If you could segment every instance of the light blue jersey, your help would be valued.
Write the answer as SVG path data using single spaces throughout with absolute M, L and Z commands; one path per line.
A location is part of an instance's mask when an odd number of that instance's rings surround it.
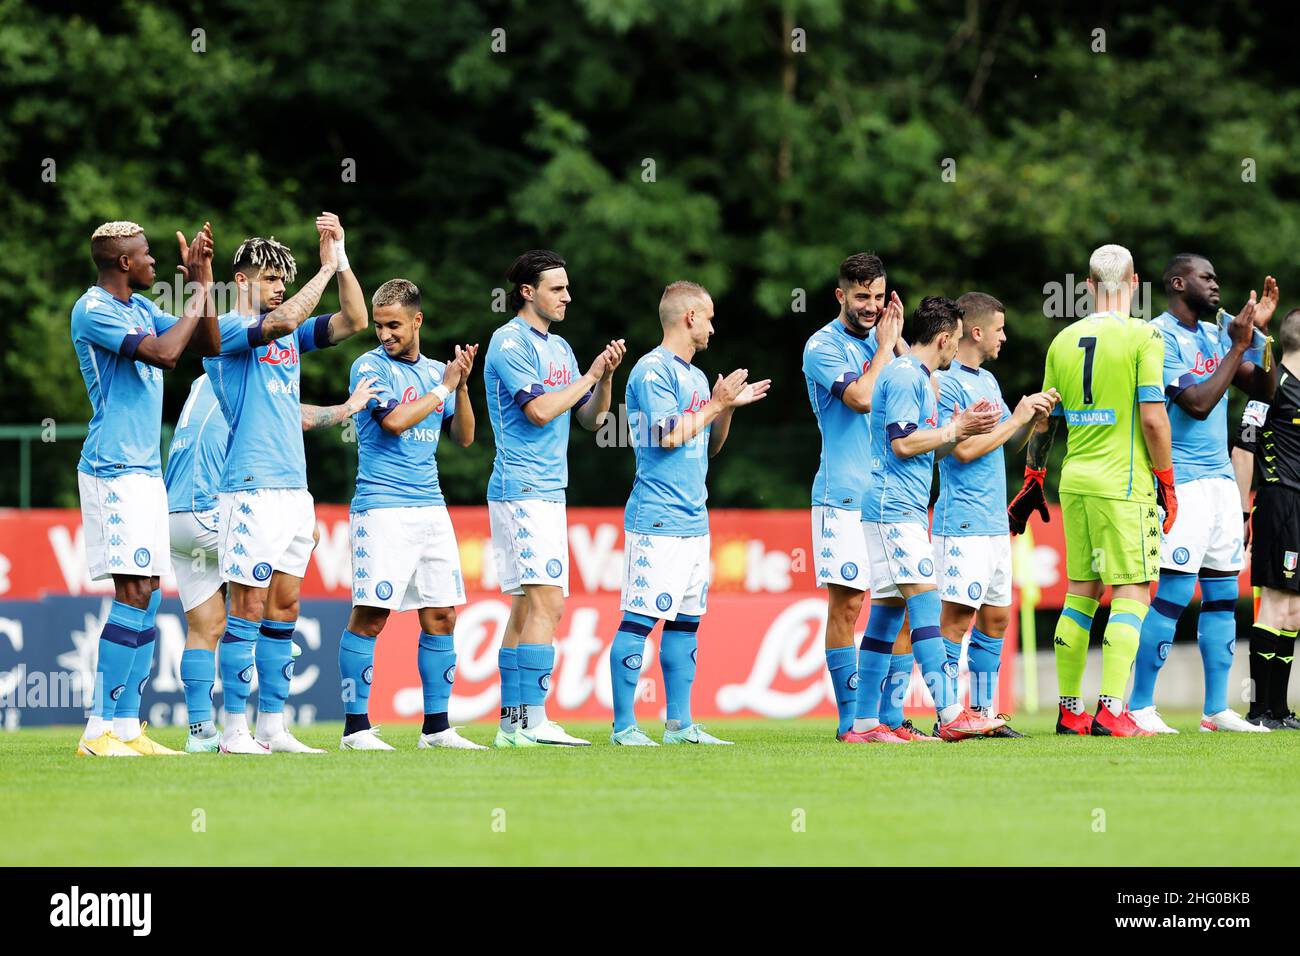
M 373 379 L 377 397 L 371 399 L 366 408 L 354 415 L 358 444 L 358 467 L 355 493 L 350 509 L 358 512 L 372 509 L 445 505 L 437 470 L 436 450 L 442 430 L 455 414 L 455 392 L 451 394 L 424 419 L 396 436 L 385 430 L 380 423 L 398 405 L 411 403 L 426 395 L 442 382 L 446 364 L 421 355 L 413 362 L 391 357 L 381 345 L 358 358 L 352 365 L 349 392 L 354 391 L 363 379 Z
M 965 464 L 951 454 L 939 462 L 941 488 L 934 512 L 934 534 L 948 536 L 1009 534 L 1006 506 L 1006 481 L 1003 448 L 999 447 Z M 994 374 L 984 369 L 975 369 L 954 361 L 948 370 L 934 373 L 939 385 L 938 416 L 940 428 L 951 421 L 956 408 L 969 408 L 981 399 L 986 399 L 999 413 L 999 424 L 1011 417 Z
M 684 414 L 700 411 L 710 400 L 711 392 L 707 376 L 699 369 L 660 345 L 637 361 L 628 379 L 625 400 L 636 459 L 636 479 L 625 509 L 625 530 L 648 534 L 687 537 L 709 534 L 706 481 L 711 426 L 703 429 L 682 447 L 666 449 L 659 446 L 659 436 L 672 430 Z
M 225 463 L 229 429 L 207 376 L 203 375 L 194 381 L 176 427 L 169 450 L 164 479 L 168 493 L 168 509 L 170 513 L 207 511 L 217 507 L 217 488 Z
M 262 316 L 246 316 L 231 312 L 220 317 L 222 349 L 220 356 L 204 358 L 204 366 L 231 432 L 226 463 L 218 490 L 226 493 L 252 489 L 306 489 L 307 484 L 300 402 L 300 355 L 329 346 L 329 314 L 308 318 L 296 331 L 264 345 L 260 344 Z
M 1175 400 L 1183 390 L 1210 378 L 1232 345 L 1227 325 L 1234 317 L 1225 313 L 1222 317 L 1222 325 L 1207 321 L 1199 321 L 1195 329 L 1184 325 L 1167 310 L 1151 321 L 1163 332 L 1165 397 L 1170 421 L 1172 457 L 1176 481 L 1181 483 L 1208 477 L 1234 478 L 1228 447 L 1228 400 L 1227 391 L 1204 420 L 1198 420 L 1182 409 Z M 1260 349 L 1265 337 L 1256 330 L 1254 343 L 1242 360 L 1258 363 L 1262 357 Z
M 77 301 L 71 313 L 71 336 L 93 412 L 77 468 L 81 472 L 105 479 L 132 472 L 161 476 L 160 446 L 164 372 L 159 368 L 134 360 L 137 347 L 146 336 L 163 334 L 179 321 L 137 293 L 124 303 L 99 286 L 91 286 Z
M 881 372 L 874 389 L 870 419 L 871 441 L 871 469 L 876 478 L 870 493 L 863 497 L 862 520 L 883 523 L 918 523 L 928 526 L 928 509 L 932 478 L 934 453 L 930 452 L 908 458 L 899 458 L 892 449 L 892 441 L 923 427 L 937 428 L 937 407 L 929 369 L 909 354 L 895 359 Z
M 531 423 L 523 411 L 528 402 L 545 393 L 563 390 L 580 377 L 575 354 L 566 341 L 554 333 L 540 333 L 517 316 L 493 332 L 484 366 L 484 375 L 490 423 L 495 436 L 496 452 L 487 491 L 488 501 L 531 499 L 564 501 L 568 475 L 567 454 L 571 415 L 561 413 L 541 428 Z M 574 406 L 574 411 L 590 398 L 590 392 Z
M 841 400 L 844 390 L 868 370 L 877 350 L 875 328 L 863 338 L 851 333 L 838 317 L 813 334 L 806 343 L 803 355 L 803 369 L 810 401 L 822 436 L 820 464 L 812 486 L 812 505 L 858 510 L 871 483 L 870 458 L 870 429 L 867 415 L 853 410 Z

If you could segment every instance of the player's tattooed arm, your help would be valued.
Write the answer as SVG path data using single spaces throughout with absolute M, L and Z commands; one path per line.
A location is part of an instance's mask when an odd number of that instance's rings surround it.
M 316 227 L 323 237 L 327 234 L 332 235 L 336 243 L 338 288 L 340 311 L 330 316 L 328 326 L 330 342 L 337 343 L 367 328 L 369 318 L 364 293 L 348 261 L 344 247 L 344 230 L 336 214 L 324 212 L 316 220 Z
M 334 406 L 324 407 L 305 404 L 300 405 L 302 428 L 306 431 L 327 427 L 341 423 L 360 411 L 364 410 L 372 398 L 376 398 L 378 394 L 375 388 L 373 379 L 362 379 L 345 403 Z
M 322 234 L 320 242 L 321 269 L 296 294 L 261 320 L 261 344 L 265 344 L 297 330 L 313 312 L 330 280 L 336 271 L 338 262 L 335 240 L 332 235 Z

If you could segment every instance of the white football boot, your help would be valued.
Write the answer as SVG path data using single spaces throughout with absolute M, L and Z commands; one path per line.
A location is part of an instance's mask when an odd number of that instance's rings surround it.
M 1167 725 L 1153 705 L 1137 710 L 1128 712 L 1138 727 L 1149 732 L 1159 734 L 1178 734 L 1179 731 Z
M 245 727 L 232 731 L 228 731 L 222 735 L 219 745 L 219 752 L 223 754 L 252 755 L 265 755 L 270 753 L 270 749 L 255 739 L 251 733 Z
M 268 749 L 272 753 L 324 754 L 326 751 L 308 746 L 295 738 L 287 729 L 282 729 L 267 741 L 258 740 L 257 742 Z
M 393 751 L 396 749 L 377 736 L 378 726 L 373 726 L 341 737 L 339 750 Z
M 460 735 L 457 727 L 450 727 L 445 730 L 431 734 L 421 734 L 417 745 L 419 749 L 443 748 L 473 750 L 484 750 L 488 748 L 467 739 Z
M 526 739 L 530 744 L 556 746 L 578 747 L 591 745 L 589 741 L 569 735 L 560 725 L 550 719 L 535 727 L 525 729 L 521 726 L 517 731 L 517 735 Z
M 1203 715 L 1199 727 L 1201 732 L 1211 732 L 1222 731 L 1252 733 L 1270 732 L 1269 728 L 1265 726 L 1248 722 L 1242 716 L 1229 708 L 1212 715 Z

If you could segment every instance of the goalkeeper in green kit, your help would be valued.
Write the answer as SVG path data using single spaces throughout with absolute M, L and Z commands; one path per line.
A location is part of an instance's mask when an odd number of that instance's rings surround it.
M 1161 533 L 1172 527 L 1177 509 L 1171 456 L 1170 427 L 1163 395 L 1163 338 L 1159 329 L 1129 316 L 1130 303 L 1138 282 L 1130 252 L 1117 244 L 1097 248 L 1090 257 L 1088 285 L 1097 311 L 1062 330 L 1049 346 L 1042 390 L 1055 389 L 1061 397 L 1051 416 L 1029 439 L 1024 486 L 1008 507 L 1011 532 L 1020 533 L 1035 509 L 1048 520 L 1043 491 L 1049 449 L 1062 417 L 1068 429 L 1068 444 L 1059 488 L 1067 555 L 1068 590 L 1053 638 L 1061 704 L 1056 733 L 1102 736 L 1150 736 L 1130 716 L 1123 700 L 1149 604 L 1149 583 L 1159 576 Z M 1095 718 L 1086 713 L 1081 698 L 1092 620 L 1107 585 L 1113 587 L 1109 619 L 1104 634 L 1101 690 Z M 1156 505 L 1164 509 L 1163 526 Z

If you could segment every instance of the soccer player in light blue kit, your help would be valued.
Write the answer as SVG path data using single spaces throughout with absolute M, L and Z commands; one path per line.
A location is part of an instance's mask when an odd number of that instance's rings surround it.
M 663 342 L 636 363 L 627 382 L 626 405 L 637 465 L 634 485 L 625 509 L 625 558 L 621 606 L 623 617 L 610 649 L 610 667 L 614 714 L 611 742 L 616 745 L 658 746 L 636 724 L 634 706 L 646 638 L 660 619 L 664 622 L 660 653 L 666 700 L 665 744 L 731 744 L 709 734 L 691 719 L 690 696 L 696 670 L 698 625 L 706 609 L 711 560 L 706 481 L 708 462 L 725 444 L 735 409 L 762 400 L 770 386 L 770 379 L 748 383 L 746 368 L 718 377 L 710 393 L 708 377 L 692 363 L 697 352 L 707 349 L 713 332 L 714 304 L 708 292 L 696 283 L 677 280 L 666 287 L 659 305 Z
M 571 347 L 551 328 L 564 320 L 571 299 L 564 259 L 549 250 L 533 250 L 520 255 L 506 274 L 513 285 L 510 302 L 517 315 L 492 334 L 484 365 L 484 380 L 496 451 L 487 493 L 493 552 L 502 591 L 513 598 L 499 656 L 501 680 L 501 719 L 494 746 L 588 746 L 590 742 L 571 736 L 546 716 L 545 703 L 555 657 L 553 642 L 568 592 L 568 547 L 565 499 L 570 412 L 586 430 L 598 430 L 611 403 L 613 373 L 626 352 L 623 340 L 611 341 L 583 375 Z
M 932 372 L 950 367 L 962 333 L 961 312 L 951 299 L 932 296 L 924 298 L 913 315 L 912 345 L 908 354 L 892 361 L 879 378 L 874 394 L 871 416 L 871 470 L 879 477 L 863 500 L 862 517 L 871 571 L 872 616 L 882 607 L 906 608 L 912 651 L 934 700 L 941 739 L 954 740 L 991 733 L 1003 724 L 1001 720 L 973 714 L 959 703 L 956 692 L 956 667 L 946 660 L 940 633 L 941 600 L 936 588 L 932 545 L 928 533 L 928 510 L 935 457 L 944 458 L 959 442 L 994 429 L 1000 416 L 985 398 L 956 412 L 949 423 L 940 428 Z M 847 738 L 851 743 L 878 727 L 882 685 L 890 670 L 894 642 L 865 635 L 859 656 L 857 717 Z M 895 736 L 882 742 L 909 743 L 907 739 Z
M 301 580 L 309 562 L 316 535 L 313 502 L 307 488 L 300 401 L 300 355 L 335 344 L 367 327 L 368 318 L 364 294 L 345 257 L 343 229 L 336 216 L 325 212 L 315 221 L 320 237 L 321 270 L 293 297 L 282 303 L 286 283 L 294 280 L 296 267 L 288 248 L 272 239 L 252 238 L 240 245 L 233 262 L 238 294 L 237 308 L 221 318 L 222 353 L 204 366 L 231 430 L 227 458 L 218 493 L 218 543 L 222 577 L 230 590 L 230 610 L 219 656 L 225 724 L 220 746 L 221 753 L 260 755 L 272 752 L 322 753 L 299 742 L 284 725 L 283 714 L 293 673 L 292 640 L 298 616 Z M 326 285 L 337 273 L 341 311 L 330 315 L 310 316 Z M 254 669 L 259 683 L 256 737 L 249 733 L 245 711 Z
M 212 695 L 216 673 L 216 648 L 226 629 L 226 589 L 221 577 L 218 549 L 217 490 L 225 464 L 229 430 L 207 375 L 202 375 L 193 382 L 169 447 L 164 476 L 168 500 L 171 558 L 180 599 L 186 615 L 187 635 L 180 668 L 187 708 L 189 731 L 185 749 L 190 753 L 217 752 L 220 740 L 212 715 Z M 364 407 L 374 393 L 368 382 L 362 382 L 344 405 L 325 407 L 302 404 L 302 429 L 308 430 L 336 425 Z
M 1244 565 L 1244 531 L 1238 494 L 1228 448 L 1228 387 L 1233 383 L 1256 399 L 1270 397 L 1277 370 L 1265 371 L 1261 364 L 1267 324 L 1278 303 L 1277 283 L 1267 276 L 1262 296 L 1256 302 L 1255 293 L 1236 319 L 1220 310 L 1219 288 L 1212 264 L 1202 256 L 1182 253 L 1169 261 L 1163 276 L 1169 309 L 1152 320 L 1164 335 L 1164 381 L 1179 509 L 1172 528 L 1162 537 L 1159 581 L 1150 614 L 1143 621 L 1129 708 L 1134 720 L 1144 731 L 1178 733 L 1164 722 L 1154 705 L 1154 690 L 1159 671 L 1172 644 L 1178 619 L 1191 600 L 1199 577 L 1202 601 L 1197 634 L 1206 684 L 1200 731 L 1261 732 L 1268 728 L 1248 721 L 1228 707 L 1228 683 L 1236 635 L 1237 576 Z
M 419 288 L 407 279 L 392 279 L 380 286 L 371 300 L 379 346 L 354 361 L 350 381 L 355 385 L 368 378 L 375 379 L 376 395 L 356 416 L 358 455 L 356 491 L 349 513 L 353 572 L 353 608 L 340 642 L 339 662 L 346 722 L 339 749 L 393 751 L 369 722 L 368 709 L 376 641 L 392 611 L 418 610 L 421 631 L 416 656 L 423 692 L 424 720 L 418 748 L 487 749 L 462 737 L 447 721 L 456 663 L 454 642 L 455 606 L 466 602 L 458 546 L 439 482 L 436 452 L 444 430 L 463 448 L 474 441 L 475 419 L 467 388 L 477 346 L 455 347 L 455 356 L 448 364 L 431 360 L 420 353 L 419 333 L 423 323 Z
M 138 293 L 154 285 L 154 261 L 141 226 L 129 221 L 102 223 L 91 236 L 91 255 L 99 274 L 96 283 L 78 299 L 71 313 L 71 335 L 93 413 L 78 465 L 78 482 L 88 567 L 92 580 L 114 579 L 114 601 L 100 636 L 92 712 L 76 751 L 79 756 L 130 756 L 179 754 L 147 737 L 139 720 L 140 699 L 152 669 L 161 576 L 169 566 L 168 530 L 160 452 L 163 388 L 161 371 L 173 369 L 185 349 L 200 355 L 216 354 L 221 342 L 211 293 L 212 236 L 207 224 L 189 245 L 178 232 L 184 273 L 197 285 L 178 320 Z
M 1013 411 L 1006 407 L 997 379 L 983 365 L 997 357 L 1005 340 L 1005 306 L 991 295 L 971 291 L 958 298 L 963 330 L 954 361 L 947 370 L 937 372 L 939 426 L 947 426 L 958 408 L 969 408 L 984 399 L 999 415 L 999 424 L 990 432 L 961 441 L 939 462 L 940 494 L 934 509 L 932 536 L 937 582 L 942 601 L 941 626 L 948 663 L 958 666 L 965 633 L 971 633 L 968 655 L 971 711 L 983 717 L 994 716 L 1002 643 L 1010 618 L 1012 574 L 1003 446 L 1022 449 L 1036 423 L 1045 421 L 1055 403 L 1055 391 L 1024 396 Z M 1025 736 L 1004 724 L 989 736 L 1017 738 Z
M 869 412 L 877 378 L 895 355 L 907 351 L 902 339 L 903 307 L 895 292 L 887 301 L 885 267 L 876 255 L 861 252 L 844 259 L 839 268 L 836 294 L 841 313 L 810 337 L 803 352 L 803 369 L 809 397 L 822 439 L 820 463 L 812 488 L 812 540 L 817 586 L 827 588 L 826 657 L 838 711 L 837 739 L 844 740 L 855 720 L 858 679 L 854 634 L 869 583 L 869 562 L 861 522 L 862 497 L 871 486 Z M 892 640 L 903 624 L 903 609 L 883 606 L 867 624 L 872 639 Z M 899 710 L 897 731 L 885 720 L 867 736 L 872 743 L 885 735 L 919 733 Z M 906 657 L 908 677 L 912 659 L 909 653 Z

